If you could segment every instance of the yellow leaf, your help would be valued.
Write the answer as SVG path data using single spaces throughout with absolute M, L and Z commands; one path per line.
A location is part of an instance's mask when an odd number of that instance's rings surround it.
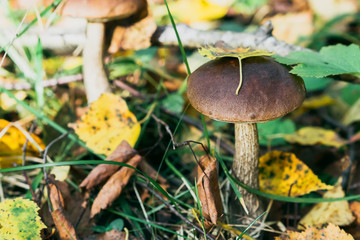
M 46 227 L 41 221 L 38 212 L 39 208 L 34 202 L 27 199 L 16 198 L 14 199 L 8 199 L 0 203 L 0 239 L 10 239 L 25 240 L 29 239 L 40 240 L 40 230 Z
M 221 18 L 225 16 L 228 10 L 228 6 L 226 5 L 215 4 L 209 1 L 205 0 L 182 0 L 178 1 L 169 3 L 169 7 L 171 10 L 173 16 L 181 22 L 188 23 L 200 22 L 205 21 L 215 20 Z
M 14 99 L 9 97 L 7 94 L 3 93 L 1 93 L 0 96 L 0 108 L 1 108 L 5 111 L 15 111 L 16 109 L 17 103 Z M 16 91 L 18 92 L 14 93 L 15 97 L 19 100 L 23 100 L 25 99 L 27 95 L 25 91 Z
M 304 195 L 313 191 L 324 189 L 324 190 L 331 189 L 332 187 L 321 182 L 317 176 L 313 173 L 311 169 L 295 156 L 295 154 L 277 151 L 273 151 L 262 156 L 259 161 L 259 182 L 261 191 L 283 196 L 299 196 Z
M 319 127 L 305 127 L 300 129 L 296 132 L 292 134 L 290 134 L 284 135 L 284 137 L 288 142 L 293 143 L 297 143 L 303 145 L 311 145 L 320 144 L 334 147 L 339 148 L 347 143 L 346 142 L 346 141 L 340 138 L 335 132 L 331 130 L 327 130 Z
M 52 169 L 50 173 L 51 174 L 55 175 L 55 179 L 58 181 L 65 181 L 68 177 L 69 172 L 70 170 L 70 166 L 59 166 L 52 168 Z
M 31 155 L 35 155 L 39 152 L 37 147 L 33 145 L 32 141 L 36 144 L 43 150 L 45 146 L 40 138 L 33 134 L 30 135 L 29 133 L 22 129 L 22 130 L 16 127 L 11 123 L 3 119 L 0 119 L 0 153 L 2 156 L 15 155 L 19 155 L 23 153 L 22 149 L 27 139 L 25 135 L 32 136 L 30 140 L 27 147 L 27 152 Z M 0 168 L 7 167 L 11 166 L 2 166 L 2 162 L 0 162 Z
M 202 55 L 209 58 L 210 59 L 215 59 L 225 57 L 233 57 L 238 58 L 239 64 L 239 83 L 237 88 L 235 92 L 237 96 L 238 94 L 240 89 L 242 85 L 242 65 L 241 60 L 249 57 L 264 56 L 269 56 L 273 54 L 273 53 L 265 51 L 266 50 L 257 50 L 249 48 L 229 48 L 226 46 L 222 47 L 206 46 L 201 48 L 200 47 L 199 51 Z
M 309 240 L 307 239 L 316 240 L 354 240 L 354 238 L 349 234 L 348 234 L 343 230 L 342 230 L 337 226 L 333 224 L 329 223 L 329 224 L 314 226 L 313 227 L 307 226 L 306 230 L 302 232 L 288 231 L 287 232 L 288 236 L 276 237 L 275 236 L 275 240 Z
M 74 128 L 76 133 L 80 139 L 86 142 L 87 146 L 97 153 L 107 155 L 111 154 L 122 141 L 125 140 L 133 147 L 137 140 L 140 133 L 140 126 L 134 114 L 130 112 L 125 101 L 120 97 L 110 93 L 105 93 L 96 101 L 91 104 L 90 108 L 81 118 Z
M 241 48 L 243 47 L 235 48 L 220 47 L 208 46 L 204 46 L 206 47 L 201 47 L 199 50 L 200 54 L 211 59 L 215 59 L 223 57 L 233 57 L 243 59 L 250 57 L 263 56 L 271 56 L 273 53 L 263 50 L 257 50 L 249 48 Z
M 294 117 L 300 116 L 302 114 L 310 110 L 315 109 L 322 107 L 331 105 L 335 103 L 335 100 L 334 100 L 327 95 L 325 94 L 322 95 L 313 97 L 312 97 L 305 100 L 301 106 L 301 107 L 296 110 L 293 114 Z
M 301 220 L 299 223 L 299 226 L 304 225 L 302 226 L 310 225 L 310 226 L 319 224 L 332 223 L 341 226 L 345 226 L 350 224 L 354 221 L 354 217 L 350 208 L 348 201 L 337 201 L 335 202 L 325 202 L 316 204 Z M 341 178 L 332 190 L 330 190 L 323 195 L 323 198 L 340 198 L 346 196 L 341 186 Z
M 358 99 L 351 107 L 346 113 L 342 121 L 345 125 L 349 125 L 354 122 L 360 121 L 360 99 Z

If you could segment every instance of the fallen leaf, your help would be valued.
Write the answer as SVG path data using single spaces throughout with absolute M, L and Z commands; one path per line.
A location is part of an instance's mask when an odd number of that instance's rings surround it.
M 336 225 L 343 226 L 349 225 L 354 221 L 354 217 L 350 209 L 348 201 L 338 201 L 334 202 L 325 202 L 316 204 L 299 222 L 299 226 L 304 225 L 302 226 L 310 225 L 310 226 L 319 224 L 332 223 Z M 340 198 L 346 196 L 341 186 L 341 177 L 335 186 L 335 187 L 324 194 L 322 198 Z
M 52 167 L 50 174 L 54 175 L 56 180 L 61 181 L 65 181 L 68 177 L 68 175 L 70 170 L 70 166 L 58 166 L 53 168 Z
M 116 229 L 115 229 L 108 231 L 104 233 L 99 234 L 96 239 L 97 240 L 122 240 L 129 239 L 126 233 L 124 232 L 122 232 Z
M 116 26 L 113 35 L 110 46 L 108 49 L 109 53 L 113 54 L 121 50 L 138 50 L 147 48 L 151 46 L 151 38 L 157 27 L 155 21 L 148 10 L 148 15 L 144 18 L 139 21 L 134 23 L 127 27 L 123 26 Z
M 93 187 L 98 185 L 104 181 L 109 177 L 115 173 L 120 167 L 121 166 L 116 165 L 104 164 L 100 164 L 94 168 L 82 182 L 79 187 L 89 189 Z M 106 160 L 111 161 L 121 162 L 125 162 L 132 157 L 133 157 L 136 151 L 131 147 L 127 141 L 123 140 L 115 150 L 114 152 L 109 155 L 106 159 Z
M 353 123 L 354 122 L 360 121 L 360 99 L 358 99 L 351 107 L 347 112 L 344 117 L 342 121 L 345 125 L 349 125 Z
M 81 119 L 74 127 L 76 133 L 80 139 L 86 142 L 87 146 L 97 153 L 108 155 L 113 152 L 120 143 L 125 139 L 132 147 L 136 142 L 140 132 L 140 125 L 132 112 L 130 112 L 125 101 L 120 97 L 110 93 L 104 93 L 99 99 L 91 104 L 89 111 L 81 117 Z
M 0 239 L 18 239 L 20 240 L 25 239 L 29 239 L 40 240 L 40 230 L 46 227 L 39 217 L 38 212 L 39 208 L 36 203 L 30 200 L 21 198 L 16 198 L 14 199 L 7 199 L 0 203 Z
M 218 182 L 218 174 L 216 164 L 216 159 L 208 155 L 203 155 L 199 160 L 198 170 L 197 175 L 198 180 L 197 181 L 197 185 L 199 197 L 201 203 L 202 211 L 203 216 L 208 220 L 210 220 L 212 224 L 216 225 L 218 220 L 223 214 L 223 210 Z
M 300 37 L 307 36 L 311 35 L 314 31 L 313 16 L 312 12 L 308 11 L 302 11 L 304 12 L 290 13 L 282 14 L 278 14 L 270 18 L 264 19 L 264 22 L 270 20 L 274 27 L 273 33 L 272 31 L 273 36 L 280 40 L 290 43 L 296 43 Z
M 163 188 L 165 187 L 165 190 L 168 186 L 169 188 L 169 182 L 156 171 L 146 160 L 144 160 L 140 162 L 138 166 L 139 170 L 146 174 L 151 178 L 155 180 L 159 183 L 160 183 Z
M 75 240 L 78 239 L 74 228 L 70 221 L 66 218 L 64 210 L 64 200 L 60 191 L 55 184 L 49 184 L 50 194 L 49 193 L 51 203 L 53 208 L 53 210 L 51 213 L 53 220 L 57 230 L 60 237 L 60 239 L 71 239 Z
M 350 204 L 350 208 L 353 214 L 356 218 L 357 223 L 360 224 L 360 202 L 356 201 L 355 201 L 351 203 Z
M 303 232 L 287 231 L 288 236 L 275 237 L 275 240 L 329 240 L 353 240 L 354 238 L 349 234 L 348 234 L 343 230 L 342 230 L 337 226 L 333 224 L 329 223 L 324 225 L 312 226 L 313 227 L 307 226 L 306 228 Z
M 41 139 L 34 134 L 30 134 L 20 126 L 15 123 L 11 123 L 3 119 L 0 119 L 0 151 L 1 155 L 21 155 L 24 151 L 22 149 L 27 139 L 30 139 L 26 150 L 28 154 L 34 156 L 39 155 L 39 147 L 42 151 L 45 147 Z M 12 164 L 4 163 L 0 162 L 0 168 L 12 167 Z M 36 144 L 37 146 L 33 145 Z
M 209 58 L 210 59 L 216 59 L 226 57 L 233 57 L 238 59 L 239 63 L 239 84 L 235 92 L 237 96 L 242 85 L 242 67 L 241 60 L 245 59 L 246 58 L 260 56 L 269 56 L 273 55 L 273 53 L 263 50 L 259 50 L 250 48 L 243 48 L 241 47 L 237 48 L 233 48 L 229 47 L 223 42 L 218 42 L 216 47 L 212 46 L 208 46 L 202 47 L 198 51 L 204 56 Z
M 109 179 L 99 192 L 93 203 L 91 210 L 91 217 L 95 216 L 95 215 L 101 211 L 101 209 L 105 209 L 112 204 L 112 203 L 121 193 L 123 189 L 126 185 L 130 179 L 130 177 L 134 174 L 135 170 L 127 167 L 122 167 L 122 168 L 109 178 Z M 135 167 L 139 164 L 142 159 L 141 155 L 136 155 L 128 161 L 127 164 Z
M 58 231 L 58 233 L 60 237 L 60 239 L 71 239 L 75 240 L 78 239 L 77 237 L 74 229 L 70 222 L 66 219 L 61 209 L 59 209 L 52 211 L 51 214 L 55 225 Z
M 302 114 L 310 110 L 331 105 L 335 103 L 335 100 L 330 97 L 329 95 L 323 94 L 322 95 L 308 98 L 306 99 L 305 100 L 301 106 L 297 110 L 292 113 L 294 117 L 300 116 Z
M 183 0 L 179 1 L 172 1 L 168 4 L 172 14 L 174 18 L 181 22 L 189 24 L 199 22 L 215 20 L 221 18 L 225 16 L 228 10 L 228 8 L 231 3 L 231 1 L 222 0 L 222 2 L 213 3 L 213 1 L 205 0 Z M 157 17 L 168 15 L 165 7 L 159 9 L 153 14 Z
M 225 57 L 232 57 L 244 59 L 249 57 L 264 56 L 271 56 L 273 53 L 263 50 L 259 50 L 250 48 L 245 48 L 241 47 L 237 48 L 231 48 L 227 46 L 212 46 L 208 45 L 210 46 L 204 46 L 199 49 L 199 53 L 208 58 L 212 60 L 215 59 Z M 217 45 L 222 44 L 221 42 Z
M 297 131 L 293 134 L 288 134 L 283 136 L 287 141 L 291 143 L 295 143 L 303 145 L 313 145 L 320 144 L 333 147 L 339 148 L 345 145 L 347 142 L 339 137 L 336 132 L 318 127 L 303 127 Z
M 269 193 L 284 196 L 299 196 L 304 195 L 313 191 L 332 189 L 332 186 L 322 183 L 309 167 L 296 157 L 295 154 L 277 151 L 272 151 L 260 157 L 259 164 L 259 180 L 260 190 Z

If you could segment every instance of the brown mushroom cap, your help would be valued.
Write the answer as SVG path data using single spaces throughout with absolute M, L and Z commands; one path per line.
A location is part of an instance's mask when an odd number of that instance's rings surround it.
M 104 22 L 116 19 L 119 19 L 128 17 L 136 12 L 141 9 L 143 9 L 147 6 L 146 0 L 67 0 L 62 5 L 59 10 L 60 15 L 76 17 L 82 18 L 86 18 L 90 21 L 99 22 Z
M 230 122 L 246 122 L 250 123 L 271 121 L 285 115 L 299 107 L 305 99 L 305 89 L 303 79 L 289 73 L 287 68 L 268 57 L 251 57 L 242 60 L 242 69 L 243 83 L 238 95 L 235 94 L 239 81 L 239 63 L 237 58 L 222 58 L 208 62 L 200 67 L 188 77 L 187 97 L 194 108 L 203 114 L 215 120 Z

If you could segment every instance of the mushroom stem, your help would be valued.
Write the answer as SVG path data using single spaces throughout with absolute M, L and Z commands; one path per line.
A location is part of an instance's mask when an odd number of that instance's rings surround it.
M 87 95 L 88 103 L 92 103 L 100 97 L 100 95 L 106 92 L 111 92 L 110 85 L 108 81 L 107 75 L 104 69 L 103 54 L 104 42 L 105 26 L 103 23 L 93 22 L 88 22 L 87 27 L 87 36 L 86 41 L 83 52 L 83 69 L 85 90 Z
M 259 151 L 258 134 L 257 127 L 256 123 L 235 123 L 235 153 L 232 168 L 233 173 L 236 178 L 243 183 L 253 188 L 259 189 L 259 171 L 258 167 L 259 159 Z M 262 206 L 259 200 L 256 195 L 251 193 L 240 187 L 238 187 L 247 208 L 249 212 L 248 216 L 253 219 L 259 216 L 263 211 Z M 232 210 L 238 214 L 239 212 L 234 210 L 240 208 L 236 207 Z M 235 205 L 239 206 L 238 201 L 234 201 Z

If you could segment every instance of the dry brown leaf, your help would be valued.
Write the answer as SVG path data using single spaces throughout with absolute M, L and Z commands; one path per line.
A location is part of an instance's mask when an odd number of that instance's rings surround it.
M 214 224 L 216 224 L 218 220 L 223 214 L 223 210 L 218 182 L 218 175 L 216 165 L 216 159 L 208 155 L 204 155 L 199 159 L 198 174 L 198 178 L 197 183 L 199 198 L 201 203 L 203 216 Z
M 169 185 L 168 181 L 163 177 L 160 175 L 158 173 L 146 160 L 144 160 L 140 162 L 138 167 L 140 171 L 141 171 L 146 174 L 151 178 L 155 180 L 164 187 L 165 186 L 166 186 L 165 190 Z
M 62 239 L 66 240 L 69 239 L 74 240 L 78 239 L 76 235 L 75 230 L 71 223 L 66 219 L 64 214 L 62 210 L 60 209 L 54 210 L 56 211 L 51 212 L 52 217 L 59 234 L 61 240 Z
M 108 52 L 113 54 L 121 50 L 136 50 L 143 49 L 147 48 L 151 46 L 151 37 L 156 29 L 156 24 L 153 18 L 149 13 L 151 12 L 148 10 L 148 15 L 144 18 L 137 22 L 127 27 L 123 26 L 117 26 L 114 31 L 110 46 L 108 49 Z
M 353 240 L 354 238 L 349 234 L 348 234 L 343 230 L 342 230 L 337 226 L 333 224 L 329 223 L 329 224 L 314 226 L 311 227 L 309 226 L 302 232 L 287 231 L 288 235 L 289 236 L 286 236 L 276 237 L 275 240 Z
M 360 202 L 356 201 L 355 201 L 351 203 L 350 204 L 350 208 L 353 214 L 356 218 L 357 223 L 360 224 Z
M 99 236 L 95 239 L 98 240 L 134 240 L 138 239 L 130 235 L 125 232 L 122 232 L 116 229 L 114 229 L 109 231 L 108 231 L 104 233 L 97 235 Z
M 61 240 L 62 239 L 71 239 L 73 240 L 78 239 L 74 228 L 70 221 L 65 217 L 64 208 L 64 200 L 60 191 L 56 186 L 55 184 L 49 184 L 50 194 L 49 193 L 51 203 L 53 208 L 53 212 L 51 212 L 52 217 L 59 234 Z
M 278 14 L 270 18 L 264 19 L 264 22 L 270 19 L 274 27 L 273 35 L 278 39 L 290 43 L 296 43 L 300 36 L 308 36 L 312 34 L 314 30 L 313 19 L 312 12 L 308 11 L 303 11 L 305 12 L 281 14 Z
M 95 199 L 91 209 L 91 217 L 95 216 L 98 213 L 103 209 L 107 208 L 121 193 L 123 189 L 129 181 L 130 177 L 134 174 L 135 170 L 127 167 L 122 167 L 122 168 L 109 178 L 109 179 L 100 191 L 98 195 Z M 135 167 L 139 164 L 142 159 L 141 155 L 136 155 L 128 161 L 127 164 Z
M 341 226 L 345 226 L 350 224 L 355 220 L 350 209 L 348 201 L 337 201 L 335 202 L 325 202 L 316 204 L 310 211 L 310 212 L 303 217 L 299 222 L 299 226 L 315 225 L 328 223 L 332 223 Z M 324 194 L 323 198 L 340 198 L 346 196 L 341 186 L 341 177 L 340 179 L 332 190 L 330 190 Z
M 86 187 L 84 188 L 89 189 L 99 184 L 104 181 L 118 170 L 120 166 L 116 165 L 105 164 L 101 164 L 94 168 L 82 182 L 80 185 L 81 188 Z M 111 161 L 121 162 L 125 162 L 129 159 L 135 154 L 135 150 L 129 145 L 127 141 L 123 140 L 113 152 L 106 159 L 106 160 Z

